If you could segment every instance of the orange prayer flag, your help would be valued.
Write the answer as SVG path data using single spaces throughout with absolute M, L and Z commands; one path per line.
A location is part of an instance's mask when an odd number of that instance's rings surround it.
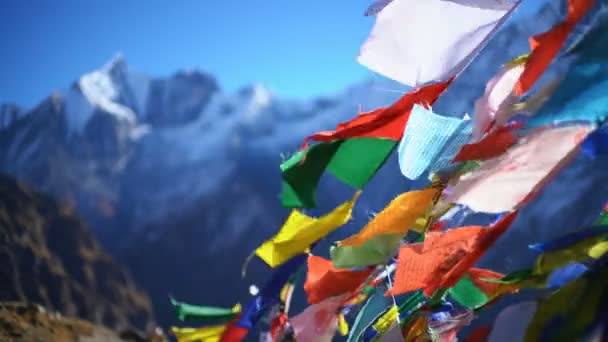
M 441 270 L 447 271 L 457 263 L 459 257 L 462 258 L 470 248 L 472 238 L 476 237 L 483 228 L 476 226 L 472 226 L 449 230 L 444 233 L 427 233 L 424 243 L 411 244 L 402 246 L 399 252 L 393 287 L 388 293 L 394 295 L 400 294 L 424 288 L 432 281 L 431 276 Z
M 432 283 L 425 289 L 425 293 L 432 293 L 439 288 L 449 288 L 454 286 L 466 272 L 468 272 L 484 253 L 491 247 L 513 222 L 517 216 L 517 212 L 510 212 L 503 217 L 491 226 L 482 230 L 482 232 L 474 239 L 472 247 L 469 252 L 465 254 L 453 268 L 446 273 L 440 273 L 441 277 L 439 282 Z
M 360 286 L 369 276 L 373 270 L 352 271 L 344 269 L 335 269 L 331 261 L 318 256 L 309 255 L 308 260 L 308 269 L 306 281 L 304 285 L 304 289 L 308 296 L 308 300 L 309 304 L 316 304 L 328 298 L 351 292 L 357 290 Z
M 454 286 L 464 274 L 470 271 L 472 267 L 478 260 L 494 243 L 511 224 L 516 216 L 514 212 L 506 215 L 493 225 L 489 227 L 472 226 L 457 228 L 441 233 L 433 232 L 427 233 L 423 243 L 407 245 L 401 247 L 398 258 L 393 288 L 386 295 L 396 295 L 416 290 L 422 288 L 425 295 L 430 296 L 439 288 L 448 288 Z
M 594 3 L 594 0 L 568 0 L 568 11 L 567 18 L 562 22 L 556 25 L 548 31 L 530 38 L 530 46 L 532 51 L 526 63 L 525 68 L 518 81 L 515 88 L 516 94 L 520 96 L 528 91 L 541 76 L 560 50 L 569 35 L 573 30 L 580 19 L 590 10 Z
M 360 246 L 371 239 L 382 234 L 406 234 L 409 229 L 413 226 L 418 218 L 426 213 L 430 208 L 435 197 L 439 193 L 439 189 L 433 188 L 428 188 L 420 191 L 412 191 L 402 194 L 394 199 L 379 213 L 357 234 L 338 242 L 338 246 Z

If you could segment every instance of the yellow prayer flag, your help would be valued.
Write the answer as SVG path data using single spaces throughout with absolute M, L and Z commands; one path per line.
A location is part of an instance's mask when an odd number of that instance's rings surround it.
M 304 252 L 309 248 L 311 244 L 319 240 L 334 230 L 348 222 L 351 216 L 352 209 L 361 191 L 357 191 L 350 201 L 344 203 L 336 208 L 331 212 L 319 218 L 310 217 L 294 209 L 278 233 L 271 239 L 265 242 L 256 249 L 255 253 L 270 266 L 274 268 L 282 264 L 294 256 Z
M 404 235 L 415 225 L 418 218 L 427 214 L 431 208 L 434 197 L 438 194 L 440 190 L 436 188 L 428 188 L 420 191 L 412 191 L 402 194 L 394 199 L 377 215 L 357 234 L 339 242 L 338 245 L 357 246 L 362 245 L 369 240 L 379 235 L 386 234 L 399 234 Z
M 397 306 L 393 305 L 388 311 L 379 318 L 377 322 L 372 325 L 374 329 L 378 332 L 378 335 L 381 335 L 387 332 L 388 330 L 393 324 L 397 319 L 399 315 L 399 311 Z
M 349 332 L 349 326 L 347 322 L 342 314 L 339 314 L 338 317 L 338 329 L 341 336 L 347 336 Z
M 537 258 L 534 270 L 534 274 L 539 275 L 549 274 L 556 269 L 566 265 L 571 262 L 582 262 L 591 259 L 597 259 L 604 255 L 608 250 L 608 242 L 604 240 L 607 238 L 603 235 L 600 236 L 589 238 L 579 242 L 567 248 L 543 253 Z
M 608 241 L 603 241 L 598 243 L 589 249 L 588 255 L 594 259 L 598 259 L 603 256 L 607 251 L 608 253 Z
M 171 331 L 176 337 L 178 342 L 219 342 L 223 333 L 226 329 L 226 325 L 217 325 L 213 326 L 209 326 L 200 328 L 187 328 L 171 327 Z

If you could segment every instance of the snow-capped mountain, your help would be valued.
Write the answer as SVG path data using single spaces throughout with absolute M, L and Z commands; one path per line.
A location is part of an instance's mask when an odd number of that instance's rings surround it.
M 268 271 L 254 264 L 247 283 L 240 279 L 240 265 L 254 247 L 275 232 L 288 212 L 279 203 L 280 179 L 279 165 L 284 155 L 295 152 L 305 137 L 314 132 L 329 129 L 363 111 L 392 103 L 403 89 L 389 82 L 366 80 L 334 95 L 307 100 L 279 99 L 262 85 L 256 84 L 232 93 L 224 92 L 213 76 L 200 71 L 182 71 L 166 78 L 154 78 L 132 70 L 121 55 L 100 68 L 82 76 L 68 88 L 54 93 L 30 111 L 9 105 L 0 107 L 0 171 L 11 174 L 71 204 L 92 227 L 106 248 L 126 262 L 139 282 L 150 294 L 160 322 L 170 322 L 172 315 L 166 297 L 168 293 L 189 301 L 226 306 L 245 295 L 250 281 L 257 282 L 266 277 Z M 475 61 L 458 79 L 436 105 L 436 111 L 448 115 L 471 113 L 475 99 L 483 93 L 485 84 L 503 64 L 529 50 L 528 37 L 547 28 L 556 21 L 560 13 L 556 5 L 547 5 L 530 20 L 515 20 L 505 27 Z M 393 158 L 372 181 L 358 203 L 352 222 L 337 234 L 343 235 L 367 222 L 369 215 L 381 209 L 397 194 L 415 185 L 403 179 Z M 320 187 L 320 213 L 347 198 L 353 191 L 325 176 Z

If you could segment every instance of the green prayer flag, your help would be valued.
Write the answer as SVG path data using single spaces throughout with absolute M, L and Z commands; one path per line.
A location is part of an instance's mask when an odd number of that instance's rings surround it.
M 448 294 L 456 301 L 463 306 L 470 309 L 476 309 L 486 304 L 489 300 L 488 296 L 484 293 L 474 284 L 469 275 L 465 275 L 454 287 L 448 290 Z
M 374 237 L 359 246 L 334 246 L 330 249 L 330 253 L 333 266 L 338 269 L 358 267 L 377 265 L 386 263 L 387 259 L 391 258 L 395 253 L 398 246 L 402 238 L 401 234 L 383 234 Z
M 225 308 L 193 305 L 176 301 L 174 298 L 170 298 L 172 304 L 174 305 L 177 318 L 182 321 L 216 322 L 228 322 L 238 315 L 241 310 L 239 303 L 232 308 Z
M 329 164 L 327 170 L 343 182 L 358 189 L 362 189 L 384 163 L 395 147 L 397 142 L 389 139 L 381 138 L 355 138 L 353 139 L 345 140 L 338 149 Z
M 322 175 L 326 170 L 345 183 L 359 189 L 363 188 L 383 164 L 396 146 L 398 142 L 385 138 L 355 138 L 351 139 L 319 143 L 313 145 L 297 153 L 289 159 L 280 165 L 283 179 L 282 200 L 283 206 L 291 208 L 316 208 L 316 189 Z
M 316 207 L 316 188 L 322 175 L 342 141 L 335 141 L 333 142 L 316 144 L 304 150 L 297 153 L 280 165 L 283 179 L 283 183 L 282 200 L 283 206 L 292 208 L 303 207 L 309 208 Z

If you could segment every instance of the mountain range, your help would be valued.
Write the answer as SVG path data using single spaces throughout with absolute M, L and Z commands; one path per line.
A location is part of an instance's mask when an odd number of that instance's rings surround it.
M 253 263 L 247 279 L 240 277 L 241 264 L 254 248 L 274 233 L 288 214 L 280 205 L 280 162 L 299 147 L 306 135 L 329 129 L 363 111 L 392 103 L 405 90 L 385 80 L 373 79 L 363 81 L 333 95 L 306 100 L 281 99 L 260 84 L 245 87 L 233 93 L 224 92 L 213 75 L 197 70 L 181 71 L 165 78 L 155 78 L 131 69 L 123 56 L 117 56 L 101 68 L 82 76 L 67 88 L 53 93 L 29 110 L 7 103 L 0 107 L 0 171 L 14 176 L 53 196 L 79 214 L 91 227 L 105 249 L 129 268 L 135 279 L 150 295 L 158 320 L 165 325 L 173 321 L 168 295 L 193 303 L 228 306 L 248 298 L 247 289 L 251 283 L 260 284 L 270 273 L 261 263 Z M 528 37 L 549 28 L 564 12 L 562 7 L 551 2 L 532 17 L 512 20 L 498 34 L 436 104 L 434 111 L 447 115 L 461 116 L 472 111 L 474 101 L 483 93 L 485 84 L 505 62 L 529 51 Z M 504 241 L 533 241 L 546 238 L 575 227 L 588 220 L 601 209 L 600 187 L 590 180 L 565 196 L 563 185 L 575 180 L 593 164 L 578 160 L 524 212 Z M 345 236 L 359 228 L 397 194 L 422 184 L 425 180 L 410 182 L 400 175 L 396 160 L 392 157 L 366 188 L 348 225 L 331 237 Z M 329 177 L 324 177 L 319 187 L 319 209 L 307 212 L 319 214 L 350 197 L 352 190 Z M 589 193 L 598 194 L 575 216 L 564 217 L 559 213 L 578 196 L 593 197 Z M 507 270 L 523 264 L 530 258 L 523 250 L 517 256 L 502 258 L 497 265 Z M 512 243 L 504 244 L 507 254 L 513 256 Z M 326 254 L 328 243 L 319 245 L 319 254 Z M 558 64 L 548 75 L 563 72 Z M 546 201 L 551 201 L 551 211 L 547 212 Z

